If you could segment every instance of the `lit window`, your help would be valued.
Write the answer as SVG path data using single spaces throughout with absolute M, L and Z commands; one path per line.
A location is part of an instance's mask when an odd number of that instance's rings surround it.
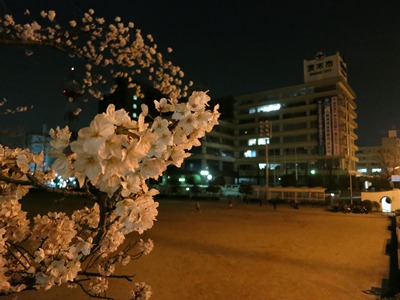
M 370 171 L 375 172 L 380 172 L 383 170 L 380 168 L 372 168 L 372 170 Z
M 260 170 L 264 170 L 266 167 L 266 163 L 259 163 L 258 165 Z
M 138 101 L 136 100 L 138 99 L 136 95 L 132 95 L 134 96 L 132 97 L 134 101 Z
M 280 165 L 275 163 L 270 163 L 272 164 L 269 164 L 271 170 L 274 170 L 280 167 Z
M 257 140 L 255 138 L 253 139 L 249 139 L 248 141 L 248 145 L 251 146 L 256 145 Z
M 132 105 L 133 109 L 137 109 L 137 104 L 135 103 Z
M 250 108 L 249 110 L 249 114 L 264 112 L 269 112 L 276 111 L 280 110 L 281 106 L 281 104 L 277 103 L 275 104 L 271 104 L 262 106 L 255 108 Z
M 200 173 L 200 175 L 206 176 L 209 175 L 209 171 L 207 170 L 201 170 Z
M 279 104 L 273 104 L 261 106 L 257 108 L 257 112 L 267 112 L 276 111 L 280 110 L 281 106 L 281 104 L 277 103 Z
M 133 112 L 132 115 L 133 118 L 137 118 L 137 113 L 135 112 Z
M 363 168 L 356 170 L 361 173 L 366 173 L 367 171 L 367 169 L 366 168 Z
M 256 151 L 254 150 L 248 150 L 244 152 L 244 157 L 249 158 L 256 157 Z
M 258 145 L 266 145 L 268 143 L 269 145 L 269 138 L 259 138 L 258 141 Z

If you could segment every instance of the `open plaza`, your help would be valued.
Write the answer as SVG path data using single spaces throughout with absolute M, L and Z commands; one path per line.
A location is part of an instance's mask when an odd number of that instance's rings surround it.
M 216 202 L 184 200 L 179 201 L 159 200 L 160 205 L 158 220 L 153 228 L 145 233 L 144 237 L 153 239 L 155 246 L 153 252 L 131 263 L 127 267 L 119 269 L 118 274 L 137 274 L 135 281 L 148 283 L 153 289 L 153 300 L 191 299 L 202 300 L 283 299 L 287 300 L 296 299 L 353 300 L 362 299 L 373 300 L 378 299 L 382 284 L 389 279 L 389 257 L 386 253 L 387 242 L 390 238 L 390 219 L 388 215 L 380 213 L 366 214 L 349 214 L 328 212 L 324 207 L 300 206 L 300 210 L 281 203 L 275 211 L 272 205 L 245 204 L 240 202 L 234 202 L 231 208 L 226 200 Z M 16 295 L 3 297 L 8 300 L 15 299 L 21 300 L 36 299 L 56 300 L 89 298 L 78 289 L 69 289 L 64 286 L 45 291 L 27 292 Z M 126 295 L 132 283 L 122 280 L 110 282 L 109 296 L 119 299 L 127 299 Z M 65 205 L 64 201 L 54 205 Z

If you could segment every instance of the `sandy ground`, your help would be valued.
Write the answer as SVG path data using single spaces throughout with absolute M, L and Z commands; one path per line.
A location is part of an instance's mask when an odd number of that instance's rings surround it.
M 145 281 L 153 287 L 153 299 L 160 300 L 185 299 L 208 300 L 219 299 L 226 300 L 297 299 L 354 300 L 379 298 L 364 292 L 374 287 L 380 288 L 383 279 L 388 277 L 389 257 L 385 255 L 386 240 L 391 236 L 388 230 L 389 220 L 387 216 L 379 214 L 363 215 L 326 212 L 322 208 L 302 207 L 298 210 L 281 204 L 275 212 L 271 206 L 247 205 L 236 202 L 231 210 L 226 203 L 201 202 L 201 212 L 195 211 L 195 201 L 171 201 L 161 200 L 159 217 L 154 228 L 147 232 L 146 236 L 152 238 L 155 243 L 154 251 L 131 264 L 120 272 L 137 274 L 136 281 Z M 68 289 L 64 287 L 58 287 L 46 292 L 26 292 L 13 297 L 9 296 L 2 298 L 23 300 L 32 299 L 89 299 L 78 289 Z M 124 281 L 112 282 L 109 295 L 118 299 L 125 299 L 131 283 Z

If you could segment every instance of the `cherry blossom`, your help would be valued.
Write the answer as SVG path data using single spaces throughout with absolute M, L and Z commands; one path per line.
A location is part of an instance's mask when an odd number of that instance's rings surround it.
M 182 84 L 183 71 L 164 58 L 158 50 L 151 34 L 144 37 L 131 21 L 126 27 L 119 16 L 108 25 L 103 18 L 96 18 L 91 8 L 81 19 L 67 21 L 67 30 L 56 23 L 57 14 L 53 11 L 42 11 L 40 15 L 46 26 L 36 21 L 18 24 L 10 14 L 0 19 L 0 43 L 7 39 L 35 45 L 51 46 L 86 60 L 84 84 L 83 89 L 94 97 L 102 98 L 99 86 L 105 83 L 97 71 L 110 67 L 110 73 L 113 78 L 124 77 L 139 96 L 143 96 L 140 86 L 132 79 L 142 73 L 151 74 L 151 84 L 163 94 L 164 98 L 154 101 L 155 111 L 143 104 L 138 120 L 132 120 L 127 111 L 109 105 L 106 111 L 95 116 L 88 126 L 80 129 L 74 141 L 69 127 L 50 129 L 50 154 L 55 160 L 51 168 L 45 167 L 43 153 L 35 154 L 26 149 L 13 149 L 0 145 L 0 295 L 14 293 L 32 289 L 50 289 L 57 285 L 79 286 L 89 296 L 106 299 L 110 299 L 106 294 L 110 278 L 122 278 L 115 274 L 117 269 L 125 266 L 134 258 L 149 254 L 154 247 L 153 240 L 144 241 L 143 233 L 153 227 L 157 220 L 159 203 L 154 200 L 158 191 L 147 186 L 148 179 L 158 179 L 169 165 L 181 166 L 192 147 L 199 146 L 201 138 L 218 123 L 218 106 L 209 109 L 210 97 L 204 91 L 195 91 L 186 99 L 191 83 L 187 85 Z M 56 194 L 85 196 L 89 202 L 70 214 L 63 212 L 44 212 L 29 219 L 23 210 L 20 201 L 34 187 Z M 57 175 L 64 179 L 75 176 L 81 189 L 77 191 L 67 191 L 49 187 L 48 183 Z M 127 296 L 130 299 L 149 299 L 152 294 L 151 288 L 144 283 L 135 283 Z M 122 275 L 126 279 L 131 280 L 135 275 Z
M 144 121 L 150 114 L 146 106 L 138 122 L 130 120 L 125 110 L 116 110 L 111 104 L 105 113 L 96 115 L 88 127 L 80 129 L 76 141 L 70 141 L 71 135 L 68 128 L 58 128 L 50 131 L 52 148 L 51 153 L 56 157 L 52 171 L 48 170 L 46 174 L 76 177 L 81 187 L 90 186 L 98 191 L 98 196 L 88 193 L 96 201 L 93 207 L 85 207 L 76 211 L 70 217 L 62 212 L 49 212 L 44 215 L 35 216 L 31 225 L 18 200 L 28 193 L 29 185 L 43 187 L 45 182 L 51 178 L 42 171 L 44 154 L 33 154 L 23 149 L 10 149 L 0 145 L 1 186 L 0 205 L 1 245 L 0 267 L 1 291 L 9 293 L 29 288 L 25 282 L 34 275 L 35 282 L 30 288 L 41 289 L 49 289 L 55 285 L 77 282 L 88 273 L 82 267 L 82 263 L 88 256 L 96 256 L 98 276 L 94 276 L 86 290 L 89 295 L 100 295 L 108 289 L 108 278 L 113 276 L 116 267 L 115 262 L 128 263 L 131 254 L 118 252 L 128 235 L 134 232 L 140 235 L 153 226 L 158 214 L 158 203 L 153 200 L 158 191 L 147 187 L 146 180 L 150 178 L 158 179 L 170 164 L 180 166 L 193 146 L 199 145 L 199 139 L 218 122 L 218 110 L 210 111 L 205 109 L 209 99 L 205 92 L 195 92 L 192 103 L 179 102 L 176 98 L 169 101 L 172 111 L 176 108 L 186 117 L 176 119 L 162 116 L 151 117 L 151 124 Z M 153 247 L 153 241 L 140 239 L 137 248 L 140 254 L 148 255 Z M 15 284 L 15 278 L 7 276 L 14 269 L 19 271 L 20 283 Z M 12 246 L 23 241 L 29 241 L 30 249 Z M 149 290 L 143 287 L 134 295 L 150 295 Z M 29 167 L 33 163 L 38 167 L 32 175 Z

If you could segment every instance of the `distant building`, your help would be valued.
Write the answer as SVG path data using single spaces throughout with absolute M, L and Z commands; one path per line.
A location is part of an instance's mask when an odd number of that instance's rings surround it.
M 381 149 L 382 151 L 382 146 L 360 146 L 356 154 L 359 160 L 357 164 L 357 173 L 361 175 L 368 176 L 379 174 L 380 176 L 384 170 Z
M 136 95 L 133 89 L 128 88 L 128 82 L 122 78 L 118 78 L 115 83 L 117 87 L 113 93 L 104 96 L 104 99 L 99 101 L 99 113 L 105 112 L 109 104 L 114 104 L 116 109 L 122 109 L 126 110 L 132 119 L 137 119 L 141 112 L 141 105 L 146 103 L 149 107 L 150 111 L 154 110 L 154 105 L 153 101 L 158 100 L 165 96 L 150 86 L 142 83 L 140 84 L 142 88 L 141 90 L 144 96 L 140 98 Z
M 199 179 L 197 183 L 200 184 L 207 184 L 219 177 L 219 180 L 227 184 L 232 184 L 237 176 L 235 169 L 235 124 L 223 120 L 219 120 L 219 125 L 215 126 L 213 130 L 204 137 L 201 141 L 201 146 L 193 148 L 191 151 L 193 153 L 190 157 L 186 158 L 181 169 L 181 174 L 197 174 Z
M 394 173 L 400 166 L 400 139 L 397 135 L 397 130 L 389 130 L 387 136 L 381 139 L 381 145 L 377 146 L 364 147 L 360 147 L 357 153 L 357 157 L 360 159 L 357 165 L 357 170 L 359 174 L 367 176 L 374 175 L 380 175 L 389 176 Z
M 211 132 L 201 139 L 201 146 L 192 148 L 190 152 L 194 153 L 190 157 L 186 158 L 181 169 L 177 172 L 181 176 L 194 176 L 198 179 L 194 184 L 206 185 L 214 181 L 218 183 L 233 184 L 238 175 L 235 169 L 235 152 L 236 148 L 235 143 L 235 129 L 236 125 L 233 121 L 234 113 L 234 96 L 228 96 L 223 98 L 213 99 L 209 103 L 212 108 L 216 104 L 220 105 L 219 111 L 221 114 L 219 121 L 219 125 L 216 125 Z
M 30 134 L 10 132 L 7 134 L 2 134 L 0 137 L 0 144 L 13 149 L 18 148 L 25 149 L 29 149 L 31 153 L 38 154 L 42 152 L 44 153 L 44 161 L 45 167 L 51 167 L 52 163 L 54 162 L 54 158 L 50 157 L 48 153 L 51 148 L 50 143 L 50 137 L 47 131 L 46 125 L 43 125 L 42 133 L 28 133 Z M 33 170 L 37 167 L 32 165 L 31 168 Z

